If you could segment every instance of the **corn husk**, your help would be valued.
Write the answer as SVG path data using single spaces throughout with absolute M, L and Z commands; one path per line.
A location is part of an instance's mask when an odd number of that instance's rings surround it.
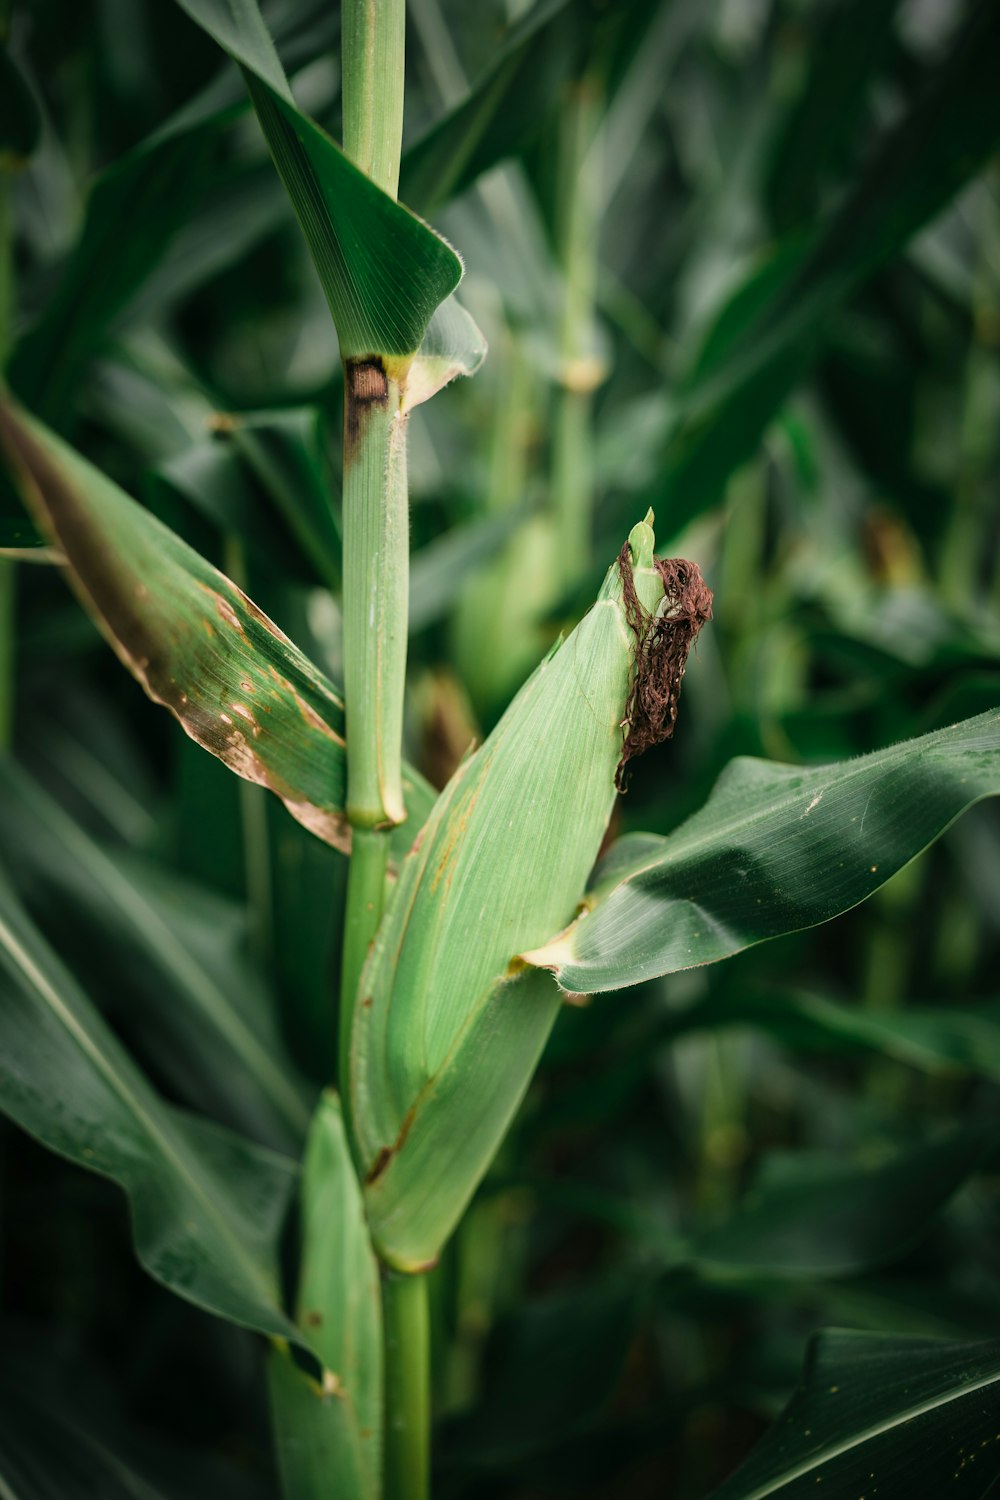
M 398 885 L 362 977 L 351 1049 L 349 1117 L 374 1240 L 383 1259 L 400 1270 L 418 1270 L 434 1262 L 486 1170 L 529 1083 L 561 1002 L 550 974 L 526 969 L 518 955 L 543 943 L 573 918 L 599 850 L 612 809 L 635 641 L 622 608 L 622 579 L 617 563 L 608 572 L 596 604 L 577 628 L 540 664 L 481 748 L 462 766 L 437 803 L 401 871 Z M 653 612 L 664 591 L 653 565 L 653 531 L 645 521 L 629 537 L 636 592 L 646 611 Z

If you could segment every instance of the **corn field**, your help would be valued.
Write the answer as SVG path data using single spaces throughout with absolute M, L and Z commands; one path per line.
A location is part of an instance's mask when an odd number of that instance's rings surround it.
M 1000 1493 L 1000 490 L 1000 10 L 988 0 L 47 0 L 0 3 L 0 1500 L 988 1500 Z

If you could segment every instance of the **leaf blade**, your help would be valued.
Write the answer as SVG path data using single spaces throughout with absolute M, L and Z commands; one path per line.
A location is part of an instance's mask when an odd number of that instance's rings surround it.
M 825 922 L 857 905 L 930 844 L 971 804 L 1000 792 L 1000 713 L 990 712 L 940 731 L 843 764 L 804 770 L 745 758 L 730 764 L 704 807 L 670 836 L 634 835 L 621 841 L 598 870 L 583 914 L 552 942 L 523 956 L 528 962 L 552 969 L 563 988 L 583 992 L 617 989 L 700 964 L 715 962 L 759 942 Z
M 190 1302 L 248 1328 L 305 1344 L 279 1306 L 274 1246 L 293 1180 L 294 1164 L 218 1127 L 168 1108 L 153 1090 L 70 975 L 23 915 L 5 878 L 0 878 L 0 962 L 7 980 L 0 1022 L 4 1042 L 0 1067 L 0 1098 L 6 1113 L 52 1150 L 119 1183 L 130 1199 L 136 1253 L 149 1274 Z

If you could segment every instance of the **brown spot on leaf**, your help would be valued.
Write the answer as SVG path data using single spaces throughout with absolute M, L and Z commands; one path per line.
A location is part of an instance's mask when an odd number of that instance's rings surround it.
M 636 645 L 623 724 L 623 748 L 614 783 L 621 792 L 627 789 L 626 763 L 674 734 L 679 698 L 688 655 L 703 625 L 712 617 L 712 595 L 696 564 L 682 559 L 660 559 L 653 562 L 662 582 L 666 602 L 655 615 L 647 612 L 636 594 L 630 548 L 626 541 L 618 558 L 626 621 L 635 636 Z

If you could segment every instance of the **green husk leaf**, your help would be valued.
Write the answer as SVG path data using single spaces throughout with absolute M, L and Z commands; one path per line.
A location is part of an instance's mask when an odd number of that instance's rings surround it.
M 281 1310 L 276 1271 L 276 1242 L 295 1175 L 295 1164 L 228 1131 L 165 1106 L 71 976 L 24 915 L 5 877 L 0 876 L 0 968 L 4 975 L 4 1002 L 0 1009 L 0 1105 L 22 1127 L 54 1151 L 117 1182 L 129 1196 L 136 1253 L 147 1271 L 179 1296 L 237 1324 L 308 1346 Z
M 621 840 L 597 871 L 582 914 L 557 938 L 523 955 L 526 961 L 552 970 L 562 988 L 576 992 L 613 990 L 729 956 L 757 943 L 828 921 L 863 901 L 944 832 L 961 813 L 981 799 L 1000 794 L 1000 713 L 995 711 L 845 763 L 806 769 L 739 757 L 726 769 L 705 806 L 669 837 L 638 833 Z
M 0 401 L 0 443 L 28 504 L 64 552 L 74 586 L 118 655 L 153 700 L 169 708 L 189 736 L 241 776 L 275 791 L 295 818 L 325 842 L 346 851 L 351 837 L 343 809 L 346 778 L 342 699 L 334 687 L 242 591 L 66 445 L 11 404 Z M 396 848 L 406 848 L 430 801 L 421 778 L 410 771 L 406 787 L 411 819 Z
M 434 1261 L 487 1166 L 526 1088 L 558 1008 L 558 993 L 543 974 L 517 979 L 514 958 L 526 933 L 540 931 L 556 912 L 571 913 L 598 851 L 612 807 L 634 643 L 625 619 L 618 565 L 611 568 L 595 608 L 538 668 L 479 751 L 467 761 L 442 795 L 401 871 L 398 886 L 362 978 L 351 1052 L 351 1117 L 373 1235 L 382 1258 L 405 1271 Z M 631 534 L 636 586 L 646 608 L 653 609 L 664 588 L 652 565 L 653 531 L 642 523 Z
M 269 1376 L 279 1464 L 285 1494 L 300 1500 L 323 1500 L 332 1493 L 372 1500 L 380 1494 L 383 1342 L 379 1270 L 368 1233 L 360 1187 L 355 1177 L 337 1096 L 329 1092 L 322 1097 L 313 1121 L 304 1166 L 302 1213 L 303 1246 L 297 1320 L 322 1358 L 324 1369 L 319 1382 L 303 1374 L 282 1350 L 272 1353 Z
M 841 1496 L 877 1495 L 878 1500 L 910 1500 L 917 1495 L 946 1495 L 957 1500 L 979 1500 L 991 1488 L 997 1472 L 997 1391 L 1000 1386 L 1000 1341 L 961 1343 L 856 1331 L 823 1331 L 810 1344 L 802 1380 L 781 1418 L 735 1474 L 713 1494 L 710 1500 L 813 1500 L 819 1493 Z
M 249 93 L 278 171 L 286 187 L 317 268 L 335 324 L 344 358 L 376 357 L 409 359 L 417 352 L 436 308 L 453 292 L 463 274 L 460 258 L 432 229 L 375 185 L 318 125 L 297 109 L 287 80 L 255 0 L 178 0 L 184 10 L 244 69 Z

